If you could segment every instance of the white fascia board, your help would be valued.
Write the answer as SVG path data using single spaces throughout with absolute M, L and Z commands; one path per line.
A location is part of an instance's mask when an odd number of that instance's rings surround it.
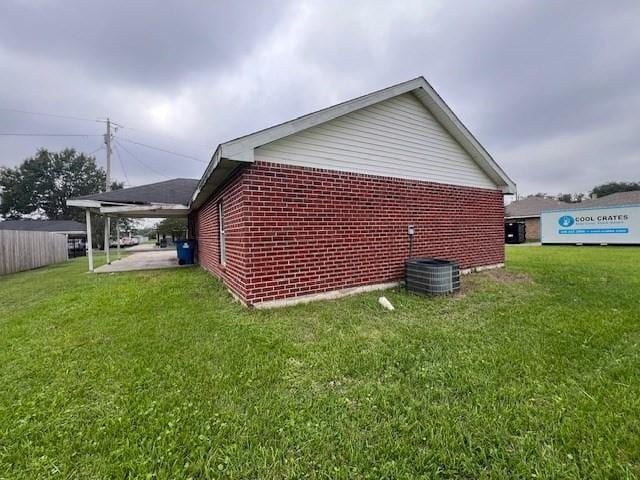
M 251 158 L 240 159 L 240 157 L 231 159 L 223 156 L 221 146 L 219 146 L 216 151 L 212 160 L 195 190 L 189 203 L 189 208 L 199 208 L 206 199 L 211 195 L 232 176 L 237 169 L 250 162 L 253 162 L 253 150 L 250 151 Z
M 421 78 L 423 84 L 420 89 L 415 94 L 443 126 L 462 146 L 472 157 L 481 168 L 492 178 L 505 194 L 514 194 L 516 191 L 516 184 L 508 176 L 453 112 L 439 95 L 424 78 Z
M 187 206 L 180 204 L 150 204 L 148 205 L 132 205 L 110 206 L 100 208 L 100 212 L 105 214 L 122 213 L 126 213 L 145 212 L 154 211 L 159 213 L 166 210 L 169 213 L 175 214 L 179 212 L 183 212 L 186 214 L 190 211 Z
M 221 156 L 221 145 L 218 145 L 208 165 L 195 190 L 189 203 L 189 205 L 194 203 L 213 172 L 220 162 Z
M 101 208 L 101 201 L 90 200 L 72 199 L 67 199 L 66 202 L 67 206 L 71 206 L 85 208 Z

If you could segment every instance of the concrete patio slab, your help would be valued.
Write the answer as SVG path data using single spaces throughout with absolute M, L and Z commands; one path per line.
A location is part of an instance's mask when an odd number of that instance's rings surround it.
M 157 246 L 153 243 L 144 243 L 129 247 L 122 247 L 122 252 L 132 252 L 155 251 L 174 251 L 175 253 L 176 248 L 173 244 L 165 248 L 161 248 Z
M 144 251 L 130 254 L 120 260 L 115 260 L 109 265 L 104 265 L 95 269 L 95 273 L 112 273 L 132 271 L 172 268 L 183 267 L 179 265 L 175 249 L 167 250 L 163 250 L 156 251 Z M 192 265 L 185 265 L 186 268 Z

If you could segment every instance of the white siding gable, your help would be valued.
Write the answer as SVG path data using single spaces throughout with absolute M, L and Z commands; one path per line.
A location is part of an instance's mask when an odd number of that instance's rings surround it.
M 403 178 L 493 189 L 498 188 L 472 158 L 441 125 L 418 99 L 411 93 L 405 93 L 272 142 L 255 149 L 255 160 L 306 167 L 311 167 L 391 177 Z

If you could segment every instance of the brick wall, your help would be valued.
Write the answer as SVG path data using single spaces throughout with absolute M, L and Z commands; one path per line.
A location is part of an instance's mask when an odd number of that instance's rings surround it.
M 407 224 L 416 227 L 413 256 L 431 256 L 459 260 L 462 268 L 502 263 L 504 259 L 503 201 L 501 192 L 490 190 L 265 163 L 256 163 L 245 168 L 237 179 L 211 200 L 197 214 L 197 227 L 200 262 L 205 268 L 222 277 L 236 293 L 249 304 L 357 286 L 395 281 L 403 278 L 405 258 L 409 255 Z M 215 205 L 219 197 L 225 198 L 228 231 L 227 238 L 228 261 L 225 270 L 218 265 L 217 212 Z
M 230 289 L 243 300 L 247 298 L 248 293 L 244 281 L 246 276 L 247 238 L 245 230 L 247 221 L 244 191 L 241 175 L 231 180 L 224 188 L 209 199 L 195 212 L 191 214 L 197 246 L 196 252 L 198 263 L 206 269 L 223 280 Z M 219 224 L 218 211 L 218 203 L 223 201 L 225 220 L 225 243 L 226 261 L 224 265 L 220 264 Z
M 540 218 L 525 218 L 526 234 L 526 241 L 533 240 L 540 240 Z

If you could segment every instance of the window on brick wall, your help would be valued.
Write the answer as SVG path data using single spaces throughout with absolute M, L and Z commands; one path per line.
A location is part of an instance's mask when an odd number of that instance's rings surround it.
M 219 263 L 224 265 L 226 257 L 225 238 L 224 210 L 223 202 L 221 200 L 218 204 L 218 216 L 219 238 Z

